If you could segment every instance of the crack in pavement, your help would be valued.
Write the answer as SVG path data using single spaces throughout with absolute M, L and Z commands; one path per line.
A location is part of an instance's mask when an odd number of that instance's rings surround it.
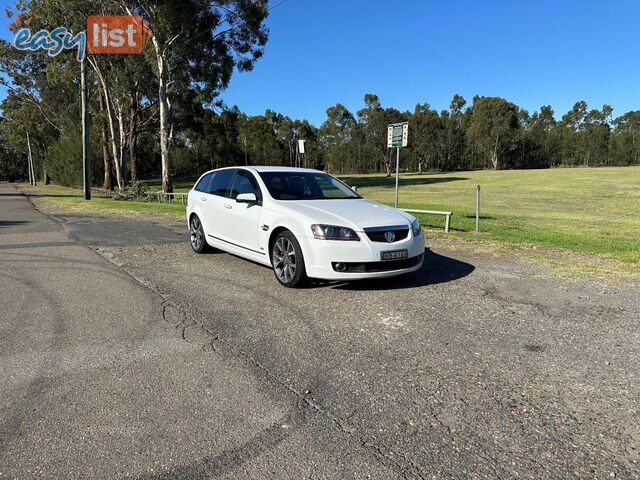
M 203 343 L 201 347 L 204 351 L 212 351 L 223 357 L 223 353 L 220 347 L 227 348 L 233 355 L 261 371 L 263 375 L 272 382 L 295 396 L 300 404 L 322 415 L 335 425 L 340 431 L 357 440 L 363 448 L 369 451 L 382 465 L 393 468 L 406 479 L 416 478 L 423 480 L 426 472 L 403 454 L 395 453 L 392 448 L 370 442 L 366 437 L 358 432 L 344 420 L 325 407 L 310 394 L 300 391 L 282 380 L 267 367 L 255 359 L 252 355 L 223 339 L 220 334 L 212 331 L 201 322 L 194 319 L 179 305 L 171 301 L 159 287 L 136 275 L 126 268 L 124 264 L 118 263 L 108 252 L 88 247 L 91 250 L 117 267 L 161 299 L 162 319 L 180 331 L 181 339 L 188 341 L 186 331 L 191 328 L 198 327 L 209 337 L 208 341 Z M 181 319 L 177 324 L 167 313 L 169 309 L 178 313 Z M 399 456 L 403 461 L 396 460 Z

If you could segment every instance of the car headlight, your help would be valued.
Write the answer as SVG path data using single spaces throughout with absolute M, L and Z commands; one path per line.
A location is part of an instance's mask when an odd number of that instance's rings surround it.
M 313 224 L 311 227 L 315 239 L 332 240 L 336 240 L 359 241 L 360 239 L 354 230 L 350 228 L 340 226 L 320 224 Z
M 419 236 L 422 232 L 421 227 L 421 225 L 418 219 L 416 219 L 412 224 L 413 236 L 415 237 Z

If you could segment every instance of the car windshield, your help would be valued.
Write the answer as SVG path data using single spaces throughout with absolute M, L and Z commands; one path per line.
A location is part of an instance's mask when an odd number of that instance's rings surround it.
M 281 172 L 260 172 L 260 175 L 272 197 L 278 200 L 311 200 L 334 199 L 356 199 L 363 198 L 345 184 L 330 175 L 319 172 L 301 172 L 283 171 Z

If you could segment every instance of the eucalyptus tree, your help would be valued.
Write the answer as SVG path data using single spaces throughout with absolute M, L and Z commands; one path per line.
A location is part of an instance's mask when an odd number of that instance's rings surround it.
M 501 167 L 503 162 L 515 146 L 518 138 L 519 127 L 518 106 L 499 97 L 478 97 L 474 102 L 472 116 L 468 131 L 470 139 L 488 159 L 492 168 L 496 170 Z
M 356 124 L 355 116 L 343 105 L 339 103 L 326 109 L 327 118 L 318 131 L 320 144 L 325 151 L 327 166 L 333 170 L 344 171 L 344 165 L 349 159 L 349 147 Z
M 392 167 L 395 149 L 391 149 L 387 147 L 387 129 L 389 124 L 400 122 L 406 120 L 409 114 L 404 114 L 394 108 L 383 108 L 377 95 L 369 93 L 364 96 L 365 107 L 357 112 L 358 122 L 362 127 L 366 144 L 371 150 L 375 156 L 376 162 L 375 172 L 379 172 L 383 167 L 389 177 L 390 176 Z
M 134 2 L 123 0 L 121 5 L 128 13 L 141 16 L 149 25 L 152 33 L 151 40 L 154 52 L 150 54 L 157 80 L 159 112 L 159 135 L 162 164 L 162 186 L 164 192 L 172 192 L 170 148 L 175 130 L 174 102 L 179 92 L 188 89 L 194 89 L 205 104 L 212 102 L 228 85 L 235 67 L 240 71 L 249 71 L 261 56 L 268 37 L 268 31 L 264 24 L 268 11 L 268 0 L 183 0 L 170 2 L 163 0 L 141 0 Z
M 613 147 L 614 157 L 618 165 L 640 165 L 640 111 L 630 111 L 617 118 L 614 122 L 615 133 Z
M 414 153 L 418 162 L 418 170 L 421 172 L 423 168 L 428 169 L 434 169 L 436 168 L 443 169 L 447 168 L 443 165 L 443 155 L 446 149 L 442 148 L 445 135 L 445 129 L 443 121 L 438 112 L 434 110 L 426 103 L 422 104 L 417 104 L 410 121 L 411 140 L 411 149 Z

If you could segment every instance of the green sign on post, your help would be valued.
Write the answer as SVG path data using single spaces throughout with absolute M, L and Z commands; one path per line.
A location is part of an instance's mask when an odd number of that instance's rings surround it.
M 408 142 L 408 122 L 401 122 L 403 123 L 390 124 L 388 127 L 387 144 L 388 148 L 395 148 L 406 147 Z
M 408 143 L 408 122 L 403 122 L 399 123 L 391 124 L 388 126 L 387 143 L 388 148 L 397 148 L 396 165 L 396 176 L 395 199 L 395 208 L 399 207 L 398 206 L 399 172 L 399 165 L 400 147 L 406 147 Z

